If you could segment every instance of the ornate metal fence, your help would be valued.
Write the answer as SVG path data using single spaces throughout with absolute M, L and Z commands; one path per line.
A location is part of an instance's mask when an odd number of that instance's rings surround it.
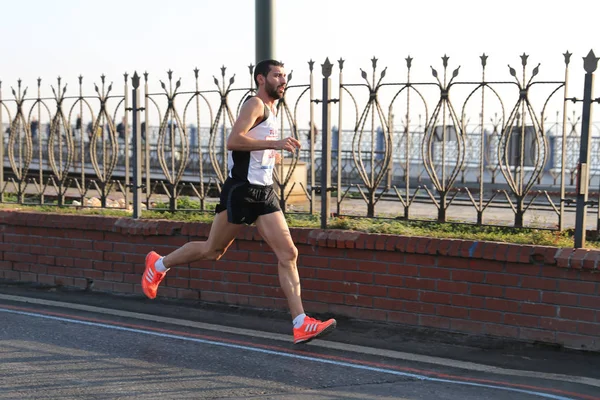
M 382 69 L 375 57 L 365 70 L 345 72 L 343 59 L 327 68 L 339 70 L 323 80 L 336 79 L 334 89 L 317 100 L 313 74 L 314 61 L 308 62 L 307 82 L 295 83 L 291 72 L 285 96 L 277 105 L 281 136 L 294 136 L 303 142 L 303 151 L 289 156 L 276 170 L 277 191 L 284 210 L 316 213 L 319 192 L 323 201 L 332 193 L 336 214 L 498 224 L 496 217 L 490 223 L 486 215 L 509 211 L 513 220 L 500 223 L 517 227 L 531 225 L 527 217 L 541 209 L 556 219 L 545 226 L 563 230 L 573 212 L 578 189 L 582 120 L 570 93 L 571 53 L 564 53 L 564 74 L 554 79 L 538 80 L 543 64 L 531 64 L 528 54 L 510 61 L 505 74 L 495 78 L 488 75 L 488 56 L 482 55 L 479 61 L 480 75 L 462 79 L 459 66 L 446 56 L 430 67 L 431 80 L 413 80 L 413 60 L 408 57 L 404 66 L 389 66 L 402 78 L 391 81 L 387 66 Z M 54 202 L 61 206 L 131 207 L 132 175 L 142 173 L 142 199 L 147 208 L 191 208 L 177 200 L 185 196 L 198 200 L 192 208 L 206 212 L 215 201 L 227 174 L 226 140 L 244 99 L 254 93 L 251 64 L 245 85 L 223 66 L 210 87 L 201 87 L 199 69 L 178 79 L 171 70 L 162 78 L 144 73 L 139 87 L 132 87 L 125 73 L 121 94 L 104 76 L 90 82 L 79 76 L 77 88 L 71 92 L 59 77 L 50 87 L 53 96 L 42 96 L 42 79 L 38 80 L 35 95 L 19 80 L 8 96 L 0 81 L 0 153 L 5 168 L 0 169 L 0 195 L 2 201 L 35 204 Z M 600 185 L 600 124 L 589 121 L 590 156 L 586 171 L 592 198 L 597 198 Z M 334 124 L 329 138 L 327 126 L 321 126 L 320 139 L 315 104 L 327 100 L 323 119 Z M 137 147 L 131 113 L 138 113 L 142 140 Z M 130 160 L 139 146 L 141 154 L 141 171 L 136 171 Z M 137 92 L 143 99 L 133 110 L 130 106 L 130 95 Z M 152 82 L 160 83 L 160 91 L 151 91 Z M 327 146 L 331 165 L 321 150 Z M 596 206 L 598 202 L 586 200 L 586 206 Z M 579 96 L 584 92 L 578 87 L 573 91 Z M 322 183 L 330 175 L 332 184 Z

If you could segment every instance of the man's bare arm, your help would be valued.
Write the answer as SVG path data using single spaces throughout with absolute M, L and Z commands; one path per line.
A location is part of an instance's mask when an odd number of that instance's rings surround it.
M 270 149 L 283 149 L 291 152 L 300 147 L 300 143 L 296 139 L 289 137 L 278 141 L 260 140 L 246 136 L 248 131 L 255 126 L 256 122 L 264 116 L 264 105 L 262 101 L 257 98 L 252 98 L 242 105 L 240 114 L 233 127 L 227 142 L 227 149 L 234 151 L 256 151 Z

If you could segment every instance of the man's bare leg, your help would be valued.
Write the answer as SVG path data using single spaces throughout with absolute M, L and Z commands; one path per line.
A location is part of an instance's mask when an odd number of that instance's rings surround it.
M 292 240 L 288 226 L 282 212 L 278 211 L 258 217 L 256 224 L 259 232 L 263 238 L 275 253 L 278 259 L 278 274 L 281 287 L 287 299 L 292 317 L 293 319 L 299 315 L 304 314 L 303 304 L 302 306 L 300 280 L 297 268 L 297 263 L 298 251 Z
M 227 222 L 227 212 L 223 211 L 215 216 L 211 228 L 207 241 L 194 241 L 186 244 L 164 257 L 162 261 L 165 267 L 169 268 L 202 260 L 218 260 L 224 254 L 235 238 L 242 226 Z

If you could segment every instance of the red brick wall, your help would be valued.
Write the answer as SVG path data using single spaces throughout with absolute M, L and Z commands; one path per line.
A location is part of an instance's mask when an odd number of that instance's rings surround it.
M 314 229 L 291 229 L 299 251 L 299 266 L 306 309 L 310 312 L 328 313 L 363 319 L 437 328 L 461 332 L 559 344 L 572 348 L 600 351 L 600 251 L 561 249 L 549 247 L 371 234 L 343 231 L 325 231 Z M 0 279 L 85 288 L 89 280 L 93 280 L 93 290 L 118 293 L 141 293 L 140 281 L 145 254 L 152 249 L 165 254 L 190 240 L 202 240 L 209 232 L 209 225 L 163 221 L 137 221 L 133 219 L 27 213 L 0 211 Z M 162 296 L 285 310 L 287 305 L 278 285 L 276 259 L 254 229 L 247 227 L 221 261 L 197 263 L 172 270 L 158 293 Z

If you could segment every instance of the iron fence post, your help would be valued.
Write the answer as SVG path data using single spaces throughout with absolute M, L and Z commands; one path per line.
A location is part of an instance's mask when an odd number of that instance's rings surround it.
M 590 133 L 591 109 L 594 81 L 594 75 L 599 59 L 595 57 L 593 51 L 591 51 L 584 59 L 584 68 L 586 72 L 584 84 L 584 91 L 582 115 L 582 124 L 580 150 L 578 169 L 577 194 L 576 211 L 576 220 L 574 244 L 575 249 L 585 247 L 586 216 L 588 201 L 588 188 L 589 182 L 590 160 L 589 150 L 591 138 Z
M 139 107 L 140 101 L 139 87 L 140 79 L 136 71 L 132 78 L 132 108 L 131 106 L 132 116 L 133 168 L 133 181 L 132 185 L 133 199 L 133 218 L 137 219 L 141 217 L 141 211 L 142 167 L 141 163 L 142 157 L 142 142 L 141 133 L 140 112 L 143 109 Z
M 323 80 L 322 117 L 322 137 L 321 172 L 321 229 L 326 229 L 330 212 L 331 164 L 331 104 L 331 82 L 330 78 L 333 66 L 327 57 L 322 67 Z

